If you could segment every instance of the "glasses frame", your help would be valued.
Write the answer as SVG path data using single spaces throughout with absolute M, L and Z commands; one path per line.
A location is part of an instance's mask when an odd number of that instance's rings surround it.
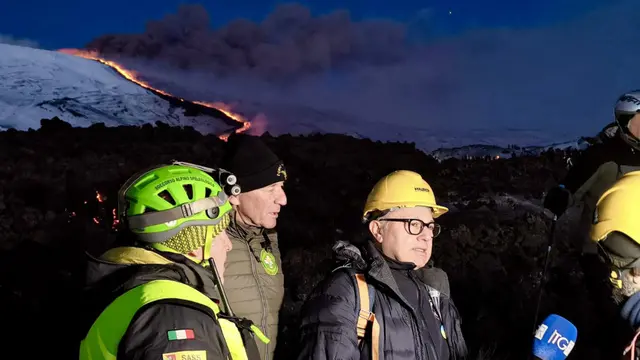
M 441 234 L 442 226 L 434 221 L 426 223 L 420 219 L 412 218 L 381 218 L 376 220 L 379 221 L 400 222 L 405 223 L 404 229 L 411 235 L 418 235 L 423 232 L 425 227 L 427 227 L 432 230 L 433 238 L 434 238 Z M 420 224 L 420 230 L 416 233 L 412 233 L 410 229 L 412 228 L 411 226 L 412 222 L 416 222 Z M 433 228 L 428 226 L 433 225 Z

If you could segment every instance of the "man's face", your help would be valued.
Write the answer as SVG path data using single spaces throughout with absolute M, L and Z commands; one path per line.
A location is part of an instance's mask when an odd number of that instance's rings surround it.
M 620 279 L 621 287 L 616 286 L 612 284 L 613 288 L 612 295 L 613 300 L 619 305 L 623 303 L 630 297 L 636 293 L 640 291 L 640 268 L 635 268 L 633 269 L 627 269 L 620 271 L 618 271 L 616 276 Z M 611 278 L 612 283 L 619 279 Z
M 628 124 L 628 128 L 631 134 L 635 136 L 636 138 L 640 139 L 640 114 L 636 114 L 629 122 Z
M 276 226 L 278 217 L 281 207 L 287 205 L 287 198 L 283 188 L 284 182 L 280 181 L 266 187 L 254 190 L 231 197 L 230 201 L 236 210 L 240 221 L 247 225 L 271 229 Z
M 376 241 L 379 243 L 383 253 L 388 257 L 397 261 L 404 262 L 411 262 L 416 265 L 416 269 L 424 267 L 429 260 L 432 252 L 433 229 L 426 225 L 419 234 L 415 235 L 410 234 L 407 229 L 410 225 L 404 222 L 386 221 L 383 219 L 418 219 L 427 224 L 433 222 L 432 209 L 424 207 L 414 207 L 412 208 L 402 208 L 391 212 L 379 219 L 371 222 L 369 228 Z

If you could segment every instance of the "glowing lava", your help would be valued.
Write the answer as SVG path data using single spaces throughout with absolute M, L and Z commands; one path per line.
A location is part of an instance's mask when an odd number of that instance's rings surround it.
M 128 80 L 133 82 L 142 87 L 164 95 L 178 99 L 183 102 L 187 101 L 167 92 L 153 87 L 149 84 L 139 79 L 139 76 L 133 71 L 126 69 L 121 65 L 113 61 L 101 58 L 97 52 L 77 49 L 58 49 L 59 52 L 84 58 L 97 61 L 112 68 Z M 230 118 L 242 124 L 240 128 L 235 130 L 236 133 L 240 133 L 246 131 L 251 127 L 251 123 L 246 118 L 239 114 L 232 112 L 230 106 L 226 104 L 218 102 L 213 103 L 197 101 L 191 101 L 192 103 L 218 110 Z M 227 140 L 230 134 L 223 134 L 218 137 L 224 141 Z

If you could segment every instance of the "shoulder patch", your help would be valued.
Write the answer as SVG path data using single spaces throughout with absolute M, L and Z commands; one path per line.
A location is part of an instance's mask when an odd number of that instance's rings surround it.
M 168 353 L 162 353 L 162 360 L 206 360 L 207 355 L 205 350 L 191 350 L 189 351 L 183 351 Z
M 168 340 L 172 341 L 175 340 L 182 340 L 195 339 L 194 331 L 191 329 L 182 329 L 178 330 L 173 330 L 167 331 Z

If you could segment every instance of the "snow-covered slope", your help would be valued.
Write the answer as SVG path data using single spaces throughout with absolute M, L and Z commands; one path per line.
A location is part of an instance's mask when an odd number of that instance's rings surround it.
M 4 44 L 0 44 L 0 130 L 11 128 L 22 130 L 40 128 L 39 119 L 57 116 L 75 126 L 84 127 L 101 122 L 108 126 L 127 125 L 137 125 L 159 121 L 174 125 L 189 125 L 204 133 L 222 133 L 231 129 L 230 125 L 219 119 L 209 115 L 185 116 L 183 108 L 171 106 L 170 102 L 119 75 L 116 71 L 98 62 L 62 53 Z
M 509 158 L 513 156 L 533 155 L 537 155 L 545 151 L 554 149 L 561 150 L 575 149 L 584 150 L 589 146 L 589 142 L 585 139 L 577 139 L 579 140 L 541 146 L 527 146 L 523 147 L 515 145 L 504 147 L 492 145 L 483 145 L 477 144 L 451 148 L 440 148 L 430 152 L 437 160 L 444 160 L 448 158 L 460 158 L 483 157 L 488 156 L 494 159 L 503 158 Z
M 57 116 L 75 126 L 84 127 L 101 122 L 108 126 L 152 124 L 159 121 L 172 125 L 188 125 L 203 133 L 223 133 L 231 130 L 229 123 L 208 115 L 185 116 L 183 108 L 173 106 L 165 99 L 118 74 L 115 70 L 98 62 L 64 53 L 0 44 L 0 131 L 12 128 L 23 130 L 40 127 L 39 119 Z M 343 133 L 355 137 L 386 141 L 415 142 L 417 147 L 439 158 L 475 156 L 507 157 L 514 153 L 518 155 L 536 153 L 550 147 L 585 147 L 588 143 L 578 140 L 548 145 L 543 141 L 547 138 L 541 130 L 504 130 L 500 135 L 484 130 L 465 129 L 464 133 L 458 129 L 438 130 L 369 121 L 332 109 L 315 109 L 308 106 L 283 102 L 264 102 L 238 101 L 227 94 L 193 90 L 189 87 L 190 81 L 185 75 L 183 83 L 170 82 L 163 78 L 139 74 L 141 79 L 160 89 L 185 98 L 219 101 L 234 103 L 233 109 L 251 120 L 250 133 L 260 134 L 266 130 L 273 134 Z M 530 146 L 515 149 L 508 144 L 526 144 Z

